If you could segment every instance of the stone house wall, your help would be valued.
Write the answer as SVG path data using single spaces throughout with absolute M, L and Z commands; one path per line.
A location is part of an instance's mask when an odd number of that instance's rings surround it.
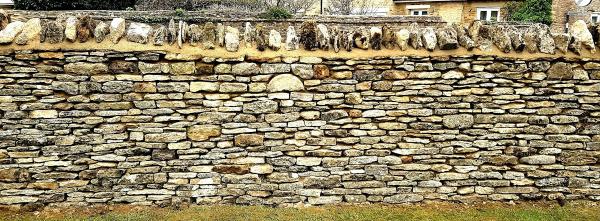
M 505 5 L 508 1 L 495 1 L 453 1 L 433 2 L 411 3 L 395 3 L 392 8 L 390 14 L 395 15 L 408 15 L 409 11 L 406 7 L 409 5 L 430 5 L 429 13 L 435 16 L 439 16 L 445 21 L 449 23 L 465 24 L 469 24 L 476 20 L 477 20 L 477 8 L 484 7 L 494 7 L 501 8 L 500 15 L 502 20 L 504 20 L 506 13 L 504 9 Z
M 553 0 L 553 20 L 552 29 L 556 31 L 562 32 L 566 31 L 568 26 L 578 20 L 583 20 L 587 22 L 587 23 L 591 23 L 591 16 L 593 12 L 600 13 L 600 1 L 596 0 L 591 1 L 590 5 L 583 7 L 578 7 L 573 0 Z

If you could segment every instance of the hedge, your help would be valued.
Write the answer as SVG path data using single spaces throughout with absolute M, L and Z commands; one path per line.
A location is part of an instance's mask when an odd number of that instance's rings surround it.
M 27 10 L 124 10 L 128 8 L 134 8 L 136 0 L 14 0 L 14 6 L 16 9 Z

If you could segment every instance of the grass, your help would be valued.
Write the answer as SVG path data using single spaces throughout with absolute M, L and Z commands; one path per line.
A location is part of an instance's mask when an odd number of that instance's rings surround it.
M 430 221 L 465 221 L 469 220 L 484 221 L 560 221 L 564 220 L 583 221 L 600 221 L 600 206 L 589 204 L 571 204 L 564 207 L 549 203 L 529 203 L 513 205 L 495 203 L 482 205 L 437 204 L 392 206 L 376 205 L 354 206 L 335 206 L 296 208 L 244 207 L 240 206 L 195 206 L 179 210 L 165 208 L 122 206 L 107 206 L 88 208 L 48 209 L 38 212 L 28 212 L 0 211 L 0 221 L 17 220 L 29 221 L 54 220 L 70 220 L 109 221 L 123 220 L 130 221 L 168 220 L 231 221 L 366 221 L 385 221 L 389 220 L 398 221 L 407 220 Z

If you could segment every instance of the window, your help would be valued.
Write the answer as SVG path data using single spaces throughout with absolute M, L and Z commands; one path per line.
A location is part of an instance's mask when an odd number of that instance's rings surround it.
M 408 5 L 407 4 L 406 9 L 408 9 L 408 14 L 412 16 L 424 16 L 429 15 L 429 11 L 430 5 Z
M 428 11 L 427 10 L 417 9 L 412 9 L 414 10 L 410 10 L 410 15 L 417 16 L 423 16 L 428 15 Z
M 600 12 L 594 12 L 593 14 L 592 12 L 591 18 L 591 22 L 594 23 L 599 23 L 600 21 Z
M 487 21 L 500 21 L 500 9 L 498 8 L 477 8 L 477 18 L 478 20 Z

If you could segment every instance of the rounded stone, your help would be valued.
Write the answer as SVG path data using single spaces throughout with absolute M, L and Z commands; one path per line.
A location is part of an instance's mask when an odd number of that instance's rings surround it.
M 284 91 L 289 92 L 296 91 L 300 91 L 304 90 L 304 86 L 302 81 L 297 77 L 293 75 L 289 74 L 283 74 L 275 77 L 270 81 L 267 87 L 268 91 L 271 92 L 282 92 Z

